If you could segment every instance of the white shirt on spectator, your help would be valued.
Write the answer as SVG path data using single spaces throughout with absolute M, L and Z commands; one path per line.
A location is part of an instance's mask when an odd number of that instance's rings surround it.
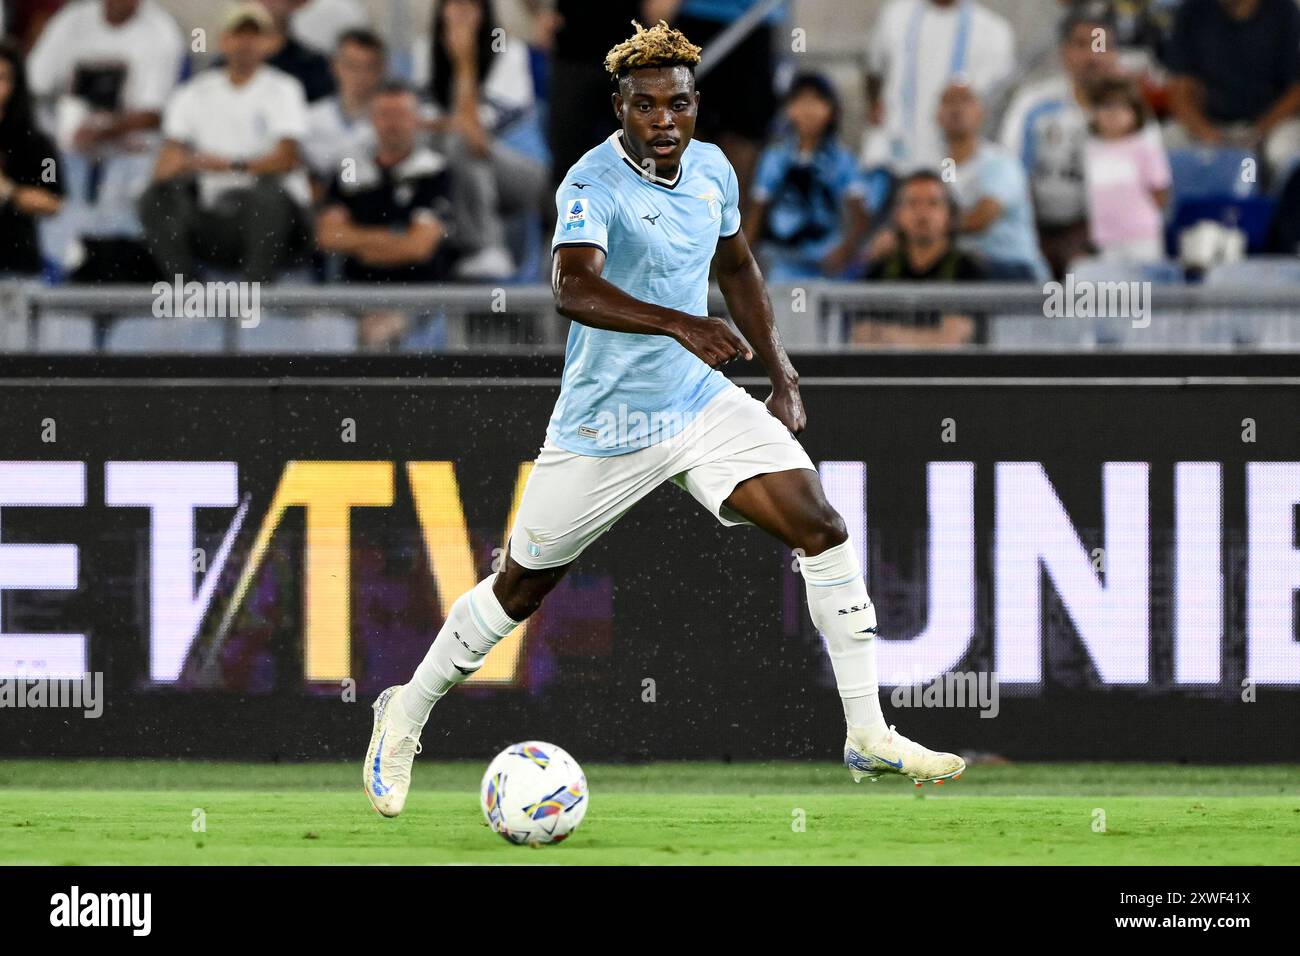
M 77 130 L 106 107 L 122 112 L 160 112 L 179 81 L 186 53 L 183 34 L 173 18 L 152 0 L 144 0 L 132 16 L 116 26 L 104 19 L 102 0 L 79 0 L 62 8 L 45 25 L 27 60 L 29 84 L 38 102 L 38 121 L 55 140 L 64 160 L 59 173 L 66 190 L 60 213 L 39 223 L 43 247 L 49 257 L 74 268 L 84 254 L 80 237 L 137 236 L 140 230 L 136 202 L 150 181 L 159 138 L 156 131 L 137 131 L 83 154 L 74 149 Z M 105 101 L 96 105 L 76 94 L 80 73 Z
M 334 53 L 339 35 L 349 29 L 370 28 L 369 16 L 358 0 L 312 0 L 293 14 L 290 23 L 290 33 L 301 43 L 328 56 Z
M 249 161 L 269 154 L 282 140 L 289 139 L 301 145 L 307 132 L 307 107 L 302 86 L 295 78 L 264 64 L 241 86 L 233 86 L 225 69 L 217 67 L 206 70 L 180 88 L 166 108 L 162 129 L 166 139 L 187 145 L 198 152 L 211 154 L 234 161 Z M 210 207 L 224 191 L 249 186 L 254 178 L 246 173 L 204 173 L 199 178 L 201 204 Z M 281 177 L 288 194 L 305 207 L 311 199 L 305 171 L 301 167 Z
M 936 167 L 944 155 L 944 141 L 935 118 L 942 90 L 960 76 L 982 97 L 1008 77 L 1014 69 L 1014 32 L 1006 19 L 973 0 L 961 0 L 949 6 L 938 6 L 930 0 L 890 0 L 879 16 L 868 47 L 869 70 L 883 78 L 881 94 L 884 110 L 884 129 L 888 139 L 888 163 L 902 173 L 918 167 Z
M 375 145 L 374 130 L 367 117 L 352 119 L 345 114 L 339 96 L 328 97 L 308 106 L 308 133 L 301 145 L 304 158 L 310 170 L 320 179 L 327 183 L 340 174 L 342 161 L 346 158 L 358 159 L 371 153 Z
M 80 0 L 60 10 L 46 25 L 27 59 L 28 82 L 33 94 L 40 99 L 50 99 L 70 93 L 79 66 L 119 66 L 125 71 L 117 109 L 133 111 L 160 111 L 179 80 L 185 49 L 184 37 L 174 19 L 152 0 L 143 0 L 134 16 L 116 27 L 105 20 L 101 0 Z

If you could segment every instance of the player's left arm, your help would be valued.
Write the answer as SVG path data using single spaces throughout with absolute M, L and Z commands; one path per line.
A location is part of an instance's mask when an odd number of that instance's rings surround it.
M 793 433 L 798 434 L 806 426 L 806 415 L 798 385 L 798 376 L 782 344 L 762 276 L 743 231 L 738 229 L 734 234 L 719 240 L 714 259 L 717 281 L 733 321 L 765 368 L 772 384 L 772 392 L 766 401 L 769 411 Z

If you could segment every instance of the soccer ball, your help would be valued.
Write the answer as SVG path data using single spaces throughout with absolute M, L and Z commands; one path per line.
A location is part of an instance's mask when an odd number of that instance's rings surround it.
M 482 809 L 490 827 L 511 843 L 535 846 L 561 842 L 576 830 L 585 815 L 590 800 L 585 776 L 579 764 L 564 750 L 552 744 L 539 741 L 527 741 L 507 747 L 491 762 L 483 778 L 480 793 Z

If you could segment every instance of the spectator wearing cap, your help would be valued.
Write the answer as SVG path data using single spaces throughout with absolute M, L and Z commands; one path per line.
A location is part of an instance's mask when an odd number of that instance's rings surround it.
M 1022 166 L 1009 151 L 980 137 L 984 113 L 976 93 L 966 84 L 953 83 L 942 94 L 936 118 L 945 138 L 947 172 L 951 173 L 952 189 L 959 213 L 956 228 L 959 248 L 983 258 L 987 273 L 1007 280 L 1024 279 L 1043 282 L 1051 273 L 1038 247 L 1028 183 Z
M 783 113 L 787 131 L 762 153 L 745 223 L 747 237 L 766 259 L 765 274 L 773 281 L 781 282 L 821 276 L 840 277 L 863 242 L 869 222 L 864 183 L 852 153 L 837 140 L 841 107 L 828 79 L 818 74 L 801 74 L 793 80 L 785 98 Z
M 345 256 L 344 277 L 355 282 L 431 282 L 447 276 L 447 259 L 443 249 L 444 225 L 450 206 L 449 177 L 444 159 L 427 147 L 416 143 L 420 120 L 417 97 L 409 87 L 395 81 L 383 85 L 371 100 L 370 113 L 376 141 L 373 151 L 359 158 L 355 169 L 335 175 L 315 228 L 319 249 Z M 384 312 L 366 316 L 361 329 L 362 344 L 372 348 L 390 343 L 406 326 L 406 317 Z
M 1279 179 L 1300 153 L 1300 10 L 1294 0 L 1185 0 L 1177 11 L 1166 56 L 1171 75 L 1170 108 L 1176 122 L 1167 132 L 1169 146 L 1176 147 L 1188 142 L 1210 146 L 1235 146 L 1261 151 L 1270 171 Z
M 163 121 L 163 143 L 154 173 L 154 183 L 141 199 L 141 216 L 150 250 L 166 275 L 190 276 L 199 262 L 235 269 L 250 281 L 271 281 L 305 247 L 305 208 L 310 200 L 308 181 L 300 159 L 300 145 L 307 128 L 306 105 L 299 81 L 265 64 L 266 39 L 274 33 L 274 23 L 261 3 L 241 3 L 232 8 L 225 21 L 220 41 L 223 64 L 201 73 L 178 90 L 166 108 Z

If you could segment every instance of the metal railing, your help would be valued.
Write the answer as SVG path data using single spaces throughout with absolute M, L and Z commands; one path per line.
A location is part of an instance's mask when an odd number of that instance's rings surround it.
M 0 281 L 0 352 L 356 352 L 356 327 L 362 316 L 381 310 L 399 311 L 411 319 L 400 350 L 445 352 L 504 351 L 556 352 L 563 349 L 569 322 L 555 312 L 550 289 L 543 285 L 502 286 L 470 285 L 349 286 L 267 285 L 259 288 L 257 321 L 238 315 L 166 318 L 157 316 L 158 293 L 152 286 L 48 286 Z M 870 323 L 890 323 L 906 328 L 930 328 L 944 315 L 970 316 L 980 329 L 974 348 L 1001 350 L 1283 349 L 1300 351 L 1300 295 L 1295 287 L 1169 286 L 1140 283 L 1092 283 L 1096 296 L 1091 302 L 1072 296 L 1068 285 L 1056 296 L 1033 284 L 937 283 L 842 283 L 820 281 L 768 286 L 779 329 L 792 351 L 854 351 L 857 332 Z M 710 294 L 710 312 L 725 316 L 725 303 L 715 287 Z

